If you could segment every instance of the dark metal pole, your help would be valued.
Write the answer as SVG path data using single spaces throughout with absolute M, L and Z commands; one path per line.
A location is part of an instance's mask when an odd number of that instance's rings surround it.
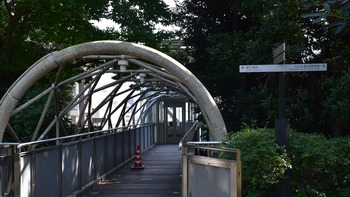
M 277 145 L 285 147 L 288 155 L 289 153 L 289 136 L 288 121 L 286 118 L 286 109 L 285 82 L 285 73 L 281 72 L 283 73 L 279 73 L 279 118 L 276 122 L 276 126 L 275 130 Z M 288 169 L 285 174 L 286 178 L 282 179 L 278 187 L 276 195 L 279 197 L 287 197 L 291 196 L 290 189 L 291 188 L 290 177 L 289 175 L 290 173 Z
M 279 73 L 279 119 L 284 119 L 286 118 L 285 113 L 286 108 L 285 107 L 286 103 L 285 98 L 285 74 L 286 73 L 283 72 Z

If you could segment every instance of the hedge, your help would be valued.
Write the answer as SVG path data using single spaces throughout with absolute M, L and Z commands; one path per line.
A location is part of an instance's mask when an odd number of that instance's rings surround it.
M 292 186 L 291 189 L 293 196 L 350 196 L 350 138 L 335 138 L 329 139 L 319 134 L 309 134 L 291 131 L 290 143 L 290 153 L 288 156 L 283 147 L 280 147 L 276 144 L 273 130 L 265 128 L 253 129 L 246 128 L 238 132 L 229 133 L 223 143 L 223 146 L 229 148 L 236 148 L 241 150 L 242 166 L 243 173 L 242 174 L 243 196 L 275 196 L 276 187 L 286 171 L 290 169 L 290 177 Z M 223 153 L 222 158 L 230 159 L 231 156 Z

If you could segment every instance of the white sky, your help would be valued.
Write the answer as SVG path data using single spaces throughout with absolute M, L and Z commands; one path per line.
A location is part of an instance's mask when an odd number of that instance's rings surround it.
M 114 27 L 112 28 L 119 29 L 120 27 L 120 26 L 112 21 L 113 20 L 103 18 L 99 21 L 94 20 L 90 21 L 96 26 L 99 28 L 104 30 L 110 27 L 110 28 Z M 162 0 L 168 5 L 170 6 L 168 7 L 175 7 L 175 1 L 173 0 Z M 157 28 L 162 28 L 159 26 L 157 26 Z M 169 28 L 173 28 L 175 27 L 171 27 Z M 167 29 L 166 27 L 165 29 Z
M 175 7 L 175 1 L 173 0 L 163 0 L 165 3 L 169 5 L 169 7 Z

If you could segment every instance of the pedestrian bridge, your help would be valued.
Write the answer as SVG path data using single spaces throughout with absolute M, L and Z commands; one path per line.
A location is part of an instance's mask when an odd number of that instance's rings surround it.
M 182 65 L 170 57 L 158 51 L 144 46 L 131 43 L 114 41 L 98 41 L 73 46 L 47 55 L 31 66 L 8 90 L 0 102 L 0 181 L 0 195 L 5 196 L 54 196 L 109 195 L 97 189 L 112 183 L 116 184 L 111 195 L 120 196 L 128 190 L 133 194 L 128 196 L 144 196 L 140 189 L 163 191 L 162 185 L 167 188 L 164 180 L 176 180 L 171 195 L 192 196 L 210 196 L 218 194 L 222 196 L 240 196 L 240 158 L 238 150 L 230 150 L 217 147 L 226 132 L 226 127 L 214 100 L 199 80 Z M 151 158 L 157 158 L 159 163 L 167 163 L 169 153 L 181 161 L 170 162 L 178 165 L 173 169 L 182 169 L 172 178 L 172 170 L 151 162 L 144 169 L 137 172 L 128 169 L 134 178 L 124 179 L 132 185 L 121 185 L 118 176 L 126 171 L 133 162 L 137 146 L 146 154 L 156 153 Z M 219 160 L 220 152 L 232 152 L 236 160 Z M 142 182 L 156 180 L 159 184 L 153 182 L 154 190 Z M 152 177 L 162 172 L 170 176 L 160 179 Z M 171 152 L 165 154 L 162 147 L 169 150 L 172 146 Z M 139 173 L 140 177 L 135 183 L 135 173 Z M 149 161 L 146 155 L 144 163 Z M 167 196 L 163 193 L 157 196 Z

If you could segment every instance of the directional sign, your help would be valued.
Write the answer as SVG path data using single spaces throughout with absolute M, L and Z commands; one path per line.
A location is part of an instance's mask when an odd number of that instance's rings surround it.
M 327 64 L 325 63 L 318 63 L 314 64 L 276 64 L 256 65 L 240 65 L 240 73 L 249 73 L 268 72 L 298 72 L 317 71 L 327 71 Z
M 285 55 L 285 51 L 286 47 L 285 43 L 281 44 L 280 46 L 273 50 L 273 62 L 274 64 L 278 64 L 284 62 L 286 60 Z
M 285 43 L 283 43 L 275 49 L 273 51 L 273 57 L 275 57 L 285 52 L 286 47 Z

